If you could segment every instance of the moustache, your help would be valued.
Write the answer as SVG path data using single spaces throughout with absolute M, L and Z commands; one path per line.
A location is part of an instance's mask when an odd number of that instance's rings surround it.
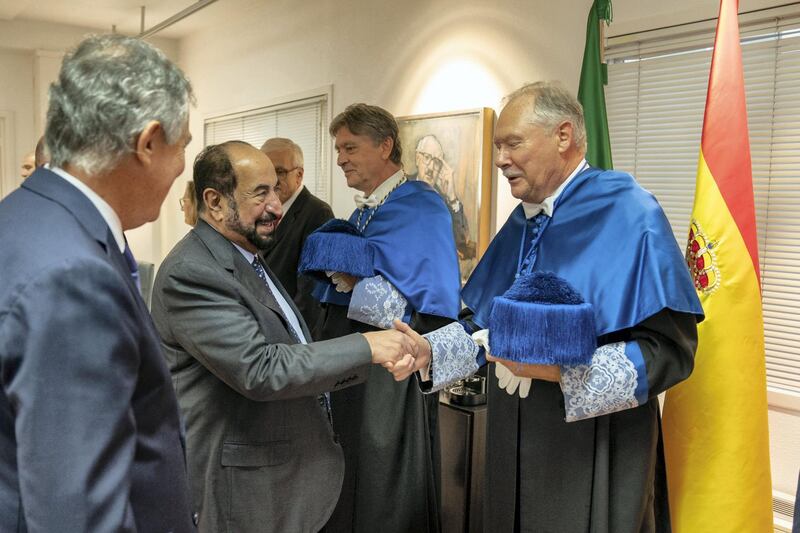
M 273 213 L 266 211 L 265 212 L 257 221 L 257 223 L 268 224 L 273 222 L 282 218 Z

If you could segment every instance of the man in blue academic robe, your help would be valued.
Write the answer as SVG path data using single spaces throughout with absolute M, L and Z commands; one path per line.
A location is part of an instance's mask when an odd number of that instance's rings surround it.
M 368 242 L 375 277 L 359 280 L 334 272 L 330 283 L 321 283 L 314 293 L 324 306 L 323 339 L 390 326 L 392 318 L 401 318 L 417 331 L 427 332 L 453 321 L 459 312 L 459 270 L 449 211 L 441 198 L 427 183 L 407 180 L 401 166 L 401 149 L 394 117 L 379 107 L 354 103 L 333 120 L 330 130 L 348 186 L 357 190 L 357 208 L 349 218 Z M 345 479 L 340 502 L 325 530 L 365 532 L 431 532 L 440 530 L 439 505 L 439 451 L 436 395 L 423 395 L 414 379 L 396 383 L 383 369 L 374 368 L 365 383 L 331 394 L 333 423 L 345 453 Z M 377 308 L 364 302 L 384 289 L 392 304 L 371 315 L 368 310 Z M 396 314 L 383 310 L 393 308 Z
M 582 110 L 576 99 L 558 83 L 534 83 L 514 92 L 500 115 L 495 132 L 496 163 L 508 181 L 513 195 L 522 201 L 493 240 L 461 293 L 466 307 L 460 325 L 452 324 L 426 336 L 432 347 L 431 375 L 437 388 L 450 378 L 454 355 L 479 352 L 466 333 L 473 333 L 491 353 L 492 331 L 487 330 L 494 297 L 502 295 L 520 274 L 550 271 L 571 284 L 594 309 L 598 347 L 589 364 L 570 366 L 512 364 L 490 357 L 487 439 L 487 481 L 484 517 L 487 532 L 537 531 L 627 533 L 670 530 L 657 395 L 690 376 L 697 343 L 696 324 L 704 317 L 688 271 L 668 223 L 657 201 L 628 174 L 591 168 L 585 161 L 585 131 Z M 411 368 L 395 367 L 396 379 L 428 363 L 425 351 Z M 486 351 L 482 348 L 477 358 L 481 364 Z

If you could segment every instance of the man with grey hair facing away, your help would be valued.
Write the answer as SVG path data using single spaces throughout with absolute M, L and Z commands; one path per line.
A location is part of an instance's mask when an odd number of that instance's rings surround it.
M 175 178 L 183 171 L 192 89 L 182 72 L 159 51 L 143 41 L 118 35 L 90 36 L 65 57 L 58 79 L 51 87 L 45 137 L 52 156 L 50 169 L 40 168 L 0 204 L 0 367 L 0 531 L 191 532 L 194 528 L 188 497 L 183 440 L 176 399 L 152 322 L 137 288 L 138 272 L 123 232 L 154 220 Z
M 304 170 L 304 162 L 302 148 L 290 139 L 277 137 L 266 140 L 261 149 L 274 165 L 277 181 L 275 191 L 282 205 L 283 214 L 273 236 L 273 240 L 263 251 L 266 262 L 293 300 L 311 330 L 312 337 L 317 338 L 321 307 L 311 294 L 315 284 L 311 278 L 298 274 L 297 269 L 303 244 L 309 234 L 334 217 L 333 211 L 327 203 L 313 195 L 303 184 Z

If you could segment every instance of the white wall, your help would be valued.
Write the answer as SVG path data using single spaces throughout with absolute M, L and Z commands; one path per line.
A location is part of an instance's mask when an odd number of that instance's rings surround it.
M 102 30 L 41 22 L 0 20 L 0 112 L 10 112 L 13 116 L 13 131 L 8 132 L 13 140 L 12 166 L 14 172 L 9 176 L 0 191 L 5 194 L 20 184 L 19 168 L 24 155 L 33 150 L 38 139 L 44 133 L 44 118 L 46 113 L 48 88 L 58 75 L 62 55 L 88 34 L 102 32 Z M 149 224 L 128 233 L 128 239 L 138 259 L 153 262 L 160 261 L 162 251 L 160 226 Z M 177 60 L 177 40 L 154 38 L 150 41 L 163 50 L 168 57 Z
M 33 53 L 28 51 L 4 49 L 0 48 L 0 106 L 0 112 L 11 118 L 11 123 L 6 125 L 6 134 L 10 141 L 10 153 L 6 155 L 11 161 L 3 163 L 3 181 L 0 191 L 5 195 L 20 182 L 20 168 L 22 160 L 25 154 L 33 150 L 35 143 L 31 144 L 30 140 L 34 137 L 33 126 L 34 93 L 33 82 Z
M 490 4 L 477 0 L 378 2 L 363 0 L 325 0 L 310 2 L 227 0 L 206 9 L 225 9 L 216 26 L 195 33 L 180 41 L 180 63 L 194 84 L 199 103 L 190 120 L 194 140 L 187 155 L 192 159 L 202 146 L 204 117 L 232 109 L 246 107 L 333 84 L 333 115 L 358 100 L 379 105 L 398 115 L 481 107 L 499 108 L 500 98 L 526 81 L 559 78 L 576 90 L 590 0 L 557 3 L 546 0 L 500 0 Z M 162 213 L 162 250 L 165 254 L 186 231 L 176 204 L 183 187 L 180 179 Z M 332 207 L 338 216 L 346 216 L 352 209 L 352 193 L 346 186 L 332 154 Z M 504 179 L 499 185 L 500 199 L 496 217 L 502 222 L 515 204 Z

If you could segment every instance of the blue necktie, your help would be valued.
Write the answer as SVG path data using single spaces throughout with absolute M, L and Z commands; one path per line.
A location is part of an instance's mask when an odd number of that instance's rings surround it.
M 254 258 L 251 265 L 260 279 L 264 282 L 266 290 L 269 293 L 277 300 L 271 290 L 267 278 L 266 272 L 257 255 Z M 319 400 L 320 404 L 325 410 L 329 420 L 332 424 L 332 417 L 330 403 L 329 393 L 326 392 L 319 396 Z M 281 311 L 281 316 L 287 324 L 287 329 L 294 340 L 298 343 L 302 342 L 291 324 Z
M 130 271 L 130 274 L 137 288 L 141 293 L 141 284 L 138 269 L 138 265 L 127 242 L 126 241 L 123 255 Z
M 267 275 L 265 270 L 258 257 L 255 255 L 251 265 L 260 279 L 262 280 L 268 293 L 278 302 L 277 298 L 272 291 L 269 283 L 267 280 Z M 286 323 L 288 331 L 295 342 L 300 344 L 301 340 L 294 328 L 282 311 L 279 303 L 279 313 Z
M 520 270 L 521 273 L 526 273 L 531 271 L 535 262 L 537 255 L 538 242 L 540 238 L 543 226 L 548 217 L 543 211 L 526 221 L 526 236 L 527 238 L 523 252 L 524 258 Z

